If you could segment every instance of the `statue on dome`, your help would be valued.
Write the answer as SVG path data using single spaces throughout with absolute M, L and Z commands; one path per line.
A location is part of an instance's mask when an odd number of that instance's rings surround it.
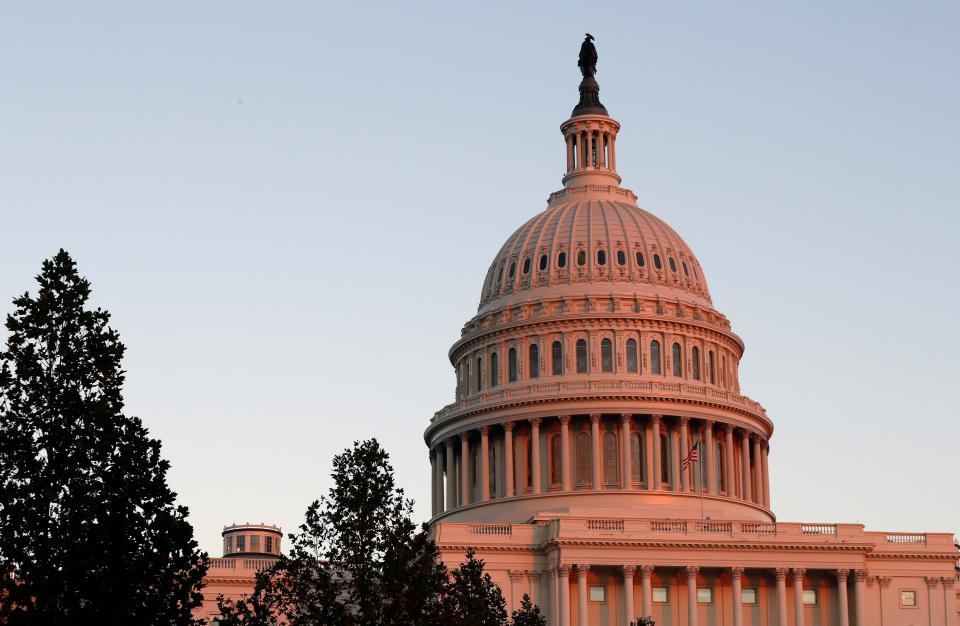
M 596 64 L 598 59 L 598 55 L 595 47 L 593 43 L 594 37 L 590 34 L 586 32 L 585 39 L 581 46 L 578 63 L 584 78 L 593 77 L 596 73 Z

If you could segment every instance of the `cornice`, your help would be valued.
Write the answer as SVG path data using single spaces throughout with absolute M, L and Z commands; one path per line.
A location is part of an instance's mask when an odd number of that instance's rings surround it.
M 865 543 L 823 544 L 793 543 L 767 543 L 761 544 L 746 542 L 718 542 L 651 540 L 618 540 L 561 538 L 548 540 L 543 546 L 572 547 L 587 547 L 595 549 L 615 550 L 630 549 L 660 549 L 714 551 L 731 551 L 773 552 L 792 551 L 840 552 L 869 553 L 874 545 Z

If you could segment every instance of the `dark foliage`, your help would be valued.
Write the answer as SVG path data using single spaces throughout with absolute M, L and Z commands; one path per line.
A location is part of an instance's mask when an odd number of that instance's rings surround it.
M 484 572 L 484 561 L 475 558 L 474 550 L 470 549 L 466 553 L 467 560 L 451 573 L 451 579 L 443 590 L 443 596 L 440 602 L 440 624 L 457 624 L 461 626 L 502 626 L 507 618 L 504 599 L 499 588 L 491 579 L 489 574 Z
M 0 624 L 62 626 L 98 624 L 167 625 L 192 624 L 191 609 L 201 603 L 199 593 L 207 556 L 199 552 L 184 507 L 175 506 L 175 495 L 165 482 L 169 463 L 161 458 L 159 441 L 151 438 L 139 419 L 123 414 L 121 361 L 125 350 L 117 333 L 108 326 L 109 313 L 87 307 L 91 287 L 64 250 L 43 264 L 36 297 L 26 294 L 14 300 L 15 311 L 5 320 L 9 336 L 0 358 L 0 570 Z
M 655 626 L 654 619 L 653 621 L 652 617 L 646 616 L 648 617 L 638 617 L 636 621 L 632 621 L 629 626 Z
M 546 618 L 541 612 L 538 606 L 533 605 L 528 594 L 524 594 L 521 601 L 521 609 L 513 611 L 510 622 L 510 626 L 547 626 Z

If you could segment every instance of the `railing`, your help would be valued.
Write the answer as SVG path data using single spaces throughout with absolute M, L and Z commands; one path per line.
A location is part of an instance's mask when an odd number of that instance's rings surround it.
M 209 561 L 209 568 L 214 569 L 236 569 L 236 559 L 226 558 L 211 558 Z
M 268 559 L 243 559 L 243 567 L 247 569 L 262 570 L 271 568 L 277 561 Z
M 927 537 L 926 533 L 906 533 L 894 532 L 894 533 L 885 533 L 885 539 L 887 543 L 910 544 L 927 544 Z
M 837 529 L 835 524 L 801 524 L 801 533 L 807 535 L 837 535 Z
M 209 560 L 209 569 L 247 569 L 258 570 L 267 569 L 273 566 L 277 561 L 274 559 L 249 559 L 227 558 L 213 558 Z
M 746 534 L 767 535 L 777 535 L 777 523 L 756 522 L 758 523 L 740 523 L 740 531 Z
M 731 522 L 698 521 L 694 523 L 695 530 L 696 532 L 716 534 L 732 534 L 733 526 Z
M 471 534 L 486 535 L 495 535 L 508 536 L 512 534 L 512 526 L 509 524 L 469 524 L 469 531 Z
M 587 529 L 594 531 L 620 532 L 624 531 L 624 520 L 587 520 Z
M 665 521 L 650 521 L 650 530 L 656 532 L 666 532 L 687 533 L 687 525 L 686 521 L 674 521 L 669 520 Z

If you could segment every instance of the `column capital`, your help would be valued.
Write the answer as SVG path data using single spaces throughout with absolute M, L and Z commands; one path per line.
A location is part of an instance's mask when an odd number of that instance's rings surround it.
M 480 430 L 481 435 L 488 435 L 489 433 L 489 426 L 487 425 L 483 425 L 485 426 L 480 427 L 479 432 Z
M 454 441 L 454 437 L 449 437 L 445 439 L 445 442 L 446 446 L 449 450 L 453 448 L 455 444 Z
M 704 424 L 707 429 L 712 429 L 712 428 L 716 422 L 713 419 L 707 418 L 703 420 Z
M 655 571 L 655 567 L 650 565 L 643 565 L 639 567 L 640 574 L 644 577 L 650 577 L 653 573 Z
M 805 573 L 806 569 L 804 568 L 792 568 L 791 573 L 794 579 L 802 579 Z
M 540 581 L 542 573 L 540 570 L 525 570 L 524 572 L 528 578 L 532 581 Z
M 688 579 L 691 578 L 695 579 L 698 572 L 700 568 L 697 566 L 685 566 L 685 572 Z
M 559 574 L 567 577 L 572 569 L 572 566 L 568 564 L 559 564 L 556 568 Z
M 577 564 L 576 567 L 579 576 L 580 575 L 585 576 L 590 569 L 590 564 Z
M 744 575 L 745 568 L 736 566 L 730 568 L 730 572 L 732 579 L 739 579 Z
M 789 572 L 789 568 L 777 568 L 775 571 L 776 580 L 781 581 L 785 581 L 786 577 Z
M 597 424 L 599 423 L 601 418 L 601 414 L 593 413 L 595 414 L 590 414 L 590 419 L 592 424 Z
M 889 576 L 877 576 L 877 580 L 881 588 L 888 588 L 893 578 Z
M 569 424 L 571 420 L 571 416 L 569 415 L 560 415 L 559 418 L 561 425 L 569 425 Z
M 507 421 L 503 423 L 502 422 L 502 426 L 506 432 L 510 432 L 513 430 L 514 426 L 514 422 L 512 421 Z
M 956 581 L 956 577 L 941 577 L 940 580 L 945 588 L 951 588 L 955 585 Z
M 853 570 L 854 575 L 857 582 L 863 582 L 867 580 L 868 574 L 866 570 L 859 569 L 857 570 Z
M 538 427 L 541 423 L 542 422 L 542 418 L 538 416 L 539 417 L 535 417 L 529 418 L 531 425 L 536 426 Z
M 689 422 L 690 418 L 687 416 L 680 416 L 679 418 L 679 422 L 681 426 L 686 426 Z
M 633 417 L 633 414 L 627 413 L 622 413 L 620 416 L 621 422 L 626 424 L 631 422 Z
M 935 576 L 927 576 L 929 577 L 924 577 L 924 579 L 928 587 L 928 588 L 932 589 L 936 587 L 940 582 L 940 578 Z
M 637 566 L 633 565 L 624 565 L 621 569 L 624 576 L 632 578 L 637 570 Z
M 508 576 L 511 581 L 520 582 L 524 574 L 524 570 L 508 570 Z
M 754 432 L 749 432 L 749 437 L 751 441 L 756 443 L 760 440 L 760 436 L 758 433 Z
M 658 424 L 662 422 L 663 418 L 664 417 L 660 414 L 651 414 L 650 418 L 652 423 Z
M 836 577 L 839 582 L 844 583 L 847 581 L 850 570 L 848 569 L 839 569 L 834 572 Z

